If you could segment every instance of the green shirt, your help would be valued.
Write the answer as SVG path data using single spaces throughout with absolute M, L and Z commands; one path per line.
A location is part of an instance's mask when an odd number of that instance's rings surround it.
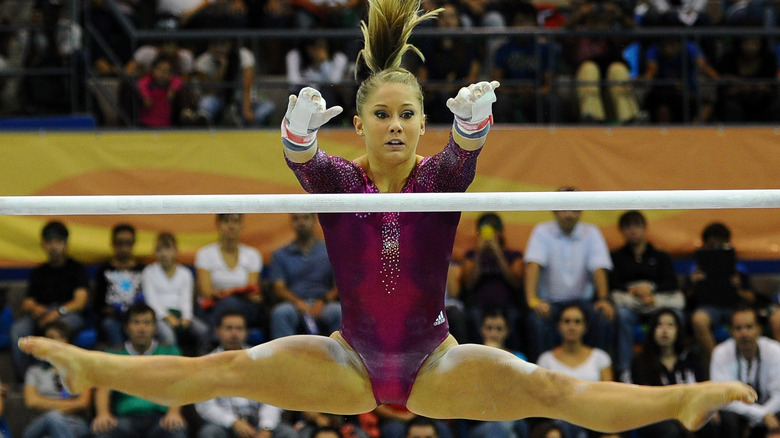
M 114 415 L 119 416 L 133 415 L 164 414 L 168 412 L 168 407 L 154 403 L 150 401 L 124 393 L 117 391 L 111 391 L 111 404 Z M 178 356 L 181 354 L 179 350 L 176 346 L 166 346 L 158 345 L 150 355 L 169 355 Z M 133 355 L 126 348 L 121 350 L 109 350 L 108 353 L 123 355 Z

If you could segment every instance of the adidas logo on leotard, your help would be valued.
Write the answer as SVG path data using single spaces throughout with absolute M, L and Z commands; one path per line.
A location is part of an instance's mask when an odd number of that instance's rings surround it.
M 433 325 L 436 326 L 443 324 L 445 322 L 445 318 L 442 310 L 440 312 Z

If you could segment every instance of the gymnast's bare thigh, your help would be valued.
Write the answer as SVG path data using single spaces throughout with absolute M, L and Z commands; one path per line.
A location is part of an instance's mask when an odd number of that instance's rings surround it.
M 416 414 L 436 418 L 465 418 L 494 421 L 520 418 L 527 410 L 531 398 L 526 396 L 542 382 L 541 374 L 535 372 L 539 367 L 518 358 L 511 353 L 497 348 L 474 344 L 459 345 L 450 334 L 431 354 L 419 371 L 407 402 L 407 408 Z
M 235 387 L 226 387 L 225 391 L 237 396 L 252 398 L 289 410 L 327 412 L 349 415 L 371 411 L 376 405 L 368 375 L 358 355 L 337 332 L 329 337 L 310 335 L 289 336 L 270 341 L 247 350 L 246 360 L 239 360 L 234 367 L 239 378 L 235 382 Z

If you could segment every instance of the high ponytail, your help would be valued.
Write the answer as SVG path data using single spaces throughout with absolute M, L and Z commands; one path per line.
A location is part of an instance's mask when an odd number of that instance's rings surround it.
M 358 53 L 358 63 L 362 58 L 370 71 L 375 74 L 383 70 L 400 67 L 403 54 L 410 50 L 416 53 L 424 62 L 424 55 L 413 45 L 407 42 L 414 27 L 421 22 L 436 16 L 441 9 L 419 15 L 421 0 L 369 0 L 368 23 L 361 21 L 361 29 L 364 39 L 364 48 Z
M 362 61 L 371 73 L 358 89 L 356 106 L 358 114 L 362 114 L 362 108 L 370 92 L 380 83 L 390 82 L 397 83 L 404 83 L 414 87 L 419 91 L 419 100 L 422 108 L 422 92 L 415 76 L 405 69 L 401 68 L 402 56 L 410 50 L 424 60 L 424 55 L 413 45 L 408 42 L 414 27 L 423 21 L 435 17 L 442 9 L 433 10 L 420 15 L 421 0 L 368 0 L 368 23 L 361 21 L 361 29 L 364 39 L 364 48 L 358 53 L 356 73 L 360 68 Z

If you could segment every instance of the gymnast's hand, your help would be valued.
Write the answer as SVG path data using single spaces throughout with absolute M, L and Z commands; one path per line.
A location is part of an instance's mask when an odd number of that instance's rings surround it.
M 336 106 L 326 109 L 326 103 L 319 91 L 310 87 L 305 87 L 300 91 L 298 96 L 290 95 L 287 110 L 282 125 L 282 136 L 285 146 L 294 150 L 307 149 L 313 145 L 319 128 L 344 110 L 341 106 Z
M 496 96 L 494 90 L 500 86 L 499 82 L 495 81 L 489 82 L 483 81 L 460 89 L 456 97 L 448 99 L 446 103 L 448 108 L 452 111 L 455 116 L 455 122 L 454 126 L 458 133 L 467 138 L 477 138 L 485 136 L 489 130 L 492 123 L 492 103 L 496 101 Z

